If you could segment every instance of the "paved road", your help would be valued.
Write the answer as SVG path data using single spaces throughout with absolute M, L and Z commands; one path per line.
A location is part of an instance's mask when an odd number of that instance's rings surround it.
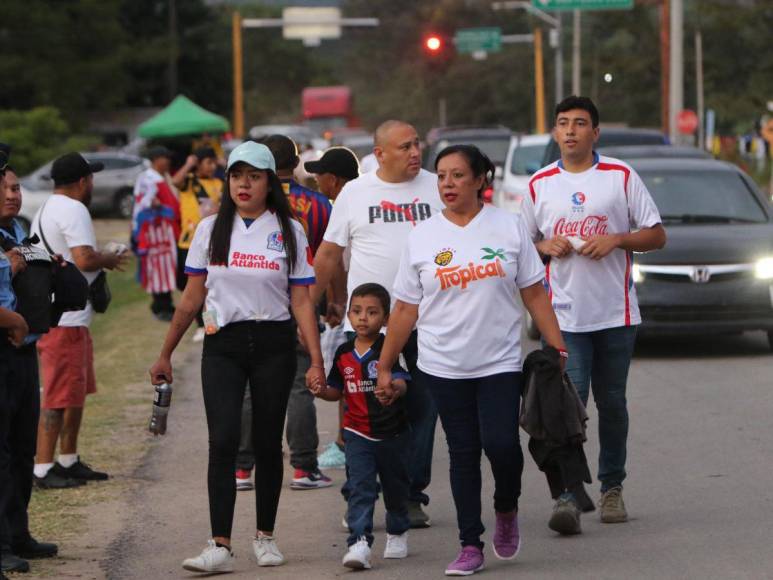
M 632 520 L 628 524 L 601 525 L 593 514 L 583 517 L 583 536 L 560 538 L 545 527 L 551 504 L 543 478 L 527 456 L 520 516 L 525 546 L 516 562 L 500 562 L 487 550 L 487 568 L 480 578 L 755 578 L 773 577 L 773 553 L 770 549 L 773 496 L 771 469 L 773 462 L 773 404 L 772 357 L 763 334 L 734 337 L 654 339 L 640 342 L 630 376 L 629 397 L 632 418 L 626 500 Z M 133 512 L 124 532 L 110 548 L 111 559 L 103 564 L 108 577 L 118 579 L 195 578 L 179 566 L 183 558 L 198 553 L 208 537 L 206 489 L 206 434 L 196 363 L 176 387 L 168 436 L 158 441 L 137 475 L 146 482 L 130 500 Z M 346 538 L 340 522 L 345 507 L 336 488 L 310 491 L 290 491 L 287 469 L 276 532 L 289 564 L 279 568 L 259 570 L 252 555 L 250 539 L 254 533 L 254 498 L 250 492 L 239 493 L 234 533 L 237 572 L 231 578 L 321 580 L 353 573 L 340 566 Z M 371 579 L 439 578 L 457 550 L 454 513 L 449 491 L 447 450 L 439 428 L 435 449 L 434 480 L 430 488 L 432 528 L 410 532 L 410 557 L 402 561 L 383 561 L 383 512 L 378 508 L 374 568 L 366 574 Z M 322 442 L 331 440 L 335 421 L 335 405 L 318 401 Z M 587 455 L 594 459 L 597 453 L 594 411 Z M 493 510 L 487 499 L 483 522 L 492 530 Z M 484 499 L 492 495 L 490 474 L 485 463 Z M 342 481 L 342 471 L 329 472 L 338 486 Z

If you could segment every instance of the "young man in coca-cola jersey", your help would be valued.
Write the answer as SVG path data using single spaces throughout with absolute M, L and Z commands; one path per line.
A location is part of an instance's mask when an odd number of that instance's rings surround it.
M 561 150 L 561 159 L 537 172 L 530 181 L 522 212 L 540 254 L 547 260 L 545 285 L 557 316 L 569 353 L 566 370 L 586 405 L 591 386 L 598 411 L 600 448 L 598 478 L 601 483 L 601 521 L 607 523 L 626 522 L 627 514 L 622 497 L 622 483 L 626 474 L 625 470 L 628 417 L 626 402 L 626 382 L 634 345 L 637 326 L 641 321 L 633 279 L 633 252 L 643 252 L 663 248 L 666 237 L 657 208 L 639 175 L 623 161 L 598 155 L 593 149 L 599 135 L 599 114 L 593 102 L 586 97 L 570 96 L 556 106 L 553 136 Z M 550 526 L 561 533 L 579 533 L 579 509 L 574 497 L 567 493 L 558 498 Z

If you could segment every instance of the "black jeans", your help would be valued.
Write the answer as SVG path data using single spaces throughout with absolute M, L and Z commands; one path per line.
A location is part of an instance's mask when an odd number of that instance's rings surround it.
M 177 247 L 177 254 L 176 284 L 179 291 L 183 292 L 187 284 L 188 276 L 185 272 L 185 263 L 188 253 L 188 249 L 184 249 Z M 196 313 L 196 321 L 199 328 L 204 328 L 203 315 L 203 307 Z
M 249 383 L 252 402 L 252 429 L 256 468 L 255 481 L 257 529 L 269 532 L 273 530 L 283 478 L 282 439 L 287 404 L 295 369 L 295 326 L 290 320 L 281 322 L 240 322 L 227 325 L 218 332 L 205 338 L 202 362 L 202 384 L 209 435 L 209 453 L 208 484 L 212 536 L 230 537 L 231 533 L 236 493 L 234 479 L 237 452 L 239 445 L 242 409 L 245 387 Z
M 40 388 L 37 352 L 34 343 L 17 349 L 7 349 L 8 362 L 15 378 L 7 390 L 6 406 L 8 426 L 8 434 L 7 438 L 10 461 L 7 501 L 5 518 L 0 519 L 0 544 L 13 547 L 30 539 L 27 510 L 32 491 L 34 458 L 36 451 L 37 429 L 40 410 Z
M 347 543 L 350 547 L 364 536 L 371 546 L 373 542 L 373 512 L 379 491 L 378 478 L 383 489 L 386 512 L 386 530 L 388 534 L 400 535 L 410 528 L 407 506 L 409 495 L 409 476 L 408 467 L 409 445 L 409 432 L 404 432 L 394 437 L 378 441 L 370 440 L 345 429 L 343 435 L 345 445 L 347 478 L 350 489 L 348 499 L 347 521 L 350 532 Z
M 504 373 L 472 379 L 450 379 L 433 376 L 417 370 L 415 380 L 424 384 L 431 392 L 436 404 L 449 448 L 451 489 L 456 509 L 461 546 L 473 545 L 483 548 L 480 538 L 485 529 L 481 519 L 481 450 L 488 456 L 495 482 L 494 507 L 496 512 L 505 513 L 518 509 L 524 460 L 519 440 L 518 417 L 522 386 L 522 373 Z

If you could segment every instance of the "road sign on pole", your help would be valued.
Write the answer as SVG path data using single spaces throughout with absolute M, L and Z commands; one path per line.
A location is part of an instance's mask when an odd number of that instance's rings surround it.
M 502 42 L 501 28 L 496 27 L 488 27 L 484 28 L 471 28 L 461 29 L 457 31 L 454 37 L 455 48 L 458 53 L 469 53 L 484 52 L 488 53 L 500 51 Z
M 695 133 L 699 123 L 698 115 L 693 110 L 683 109 L 677 115 L 677 127 L 679 132 L 686 135 L 691 135 Z
M 532 5 L 543 10 L 604 10 L 627 9 L 632 9 L 634 5 L 634 0 L 532 0 Z

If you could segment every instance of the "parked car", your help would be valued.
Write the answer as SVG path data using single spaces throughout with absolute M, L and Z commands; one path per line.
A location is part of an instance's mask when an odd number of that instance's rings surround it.
M 668 137 L 660 131 L 652 129 L 640 128 L 602 127 L 600 133 L 598 142 L 596 144 L 596 149 L 600 149 L 608 147 L 643 145 L 657 146 L 670 144 Z M 545 151 L 541 166 L 545 166 L 559 159 L 560 157 L 560 151 L 557 143 L 551 139 Z
M 373 153 L 374 139 L 373 135 L 363 131 L 360 132 L 337 135 L 331 138 L 331 146 L 341 146 L 350 149 L 356 156 L 360 160 L 367 155 Z
M 545 150 L 551 140 L 550 134 L 535 134 L 533 135 L 521 135 L 512 137 L 502 173 L 502 180 L 500 186 L 494 193 L 494 204 L 511 212 L 519 212 L 521 202 L 528 189 L 528 184 L 532 174 L 540 169 Z
M 668 242 L 663 250 L 636 256 L 633 274 L 643 319 L 642 331 L 696 332 L 737 331 L 765 330 L 773 349 L 773 214 L 770 204 L 751 178 L 734 165 L 714 160 L 648 159 L 631 162 L 654 197 L 668 234 Z
M 429 131 L 426 138 L 426 145 L 423 155 L 423 165 L 426 170 L 434 171 L 434 161 L 438 153 L 447 146 L 458 144 L 471 144 L 476 146 L 489 157 L 496 167 L 495 180 L 493 191 L 497 190 L 501 181 L 503 169 L 513 133 L 509 128 L 499 125 L 494 126 L 455 126 L 436 128 Z
M 765 331 L 773 350 L 773 209 L 752 179 L 735 165 L 714 159 L 635 159 L 631 163 L 643 180 L 659 209 L 668 238 L 665 248 L 656 252 L 635 254 L 631 277 L 636 289 L 642 318 L 641 333 L 691 333 Z M 539 334 L 530 320 L 526 330 L 532 338 Z
M 653 158 L 665 158 L 706 159 L 713 159 L 712 155 L 704 150 L 694 147 L 686 146 L 660 145 L 634 145 L 612 146 L 605 146 L 597 148 L 597 152 L 602 155 L 628 161 L 636 159 Z
M 90 162 L 100 162 L 104 164 L 104 170 L 94 174 L 94 187 L 90 209 L 94 214 L 111 214 L 123 218 L 130 218 L 132 214 L 133 196 L 133 189 L 137 176 L 148 166 L 148 162 L 141 157 L 117 152 L 86 152 L 81 154 Z M 53 183 L 50 176 L 52 161 L 19 180 L 23 189 L 23 207 L 19 216 L 30 221 L 35 214 L 28 215 L 28 211 L 34 204 L 34 200 L 43 200 L 53 191 Z
M 326 149 L 329 145 L 328 141 L 318 136 L 317 133 L 310 128 L 302 125 L 278 124 L 270 124 L 268 125 L 260 125 L 252 127 L 249 131 L 249 137 L 256 140 L 270 135 L 277 134 L 284 135 L 292 139 L 301 151 L 311 147 L 319 151 Z

